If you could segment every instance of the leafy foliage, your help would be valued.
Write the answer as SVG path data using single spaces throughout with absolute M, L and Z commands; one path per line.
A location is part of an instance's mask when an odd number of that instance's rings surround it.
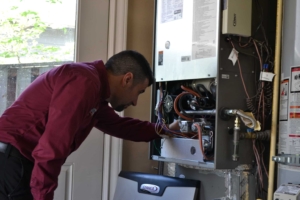
M 17 3 L 16 5 L 11 6 L 7 9 L 0 10 L 0 57 L 5 58 L 10 58 L 9 60 L 15 63 L 21 63 L 25 58 L 30 60 L 32 62 L 45 60 L 50 61 L 57 61 L 57 58 L 52 57 L 54 54 L 59 52 L 61 48 L 57 46 L 42 45 L 39 41 L 41 34 L 52 26 L 43 21 L 39 15 L 39 13 L 33 10 L 22 10 Z M 62 0 L 43 0 L 51 4 L 62 3 Z M 62 27 L 61 31 L 65 34 L 67 33 L 67 29 Z

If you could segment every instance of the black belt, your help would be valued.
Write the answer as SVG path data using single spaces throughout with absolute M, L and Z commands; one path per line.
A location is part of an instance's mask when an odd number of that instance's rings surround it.
M 0 151 L 1 153 L 5 153 L 7 149 L 8 145 L 8 144 L 1 142 L 0 143 Z
M 0 153 L 4 153 L 7 156 L 11 155 L 12 156 L 21 158 L 25 158 L 19 151 L 19 150 L 15 148 L 15 147 L 8 143 L 0 142 Z

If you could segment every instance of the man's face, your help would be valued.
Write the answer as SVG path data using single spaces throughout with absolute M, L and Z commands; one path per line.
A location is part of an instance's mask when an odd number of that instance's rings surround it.
M 125 84 L 123 86 L 119 91 L 117 94 L 112 94 L 110 101 L 110 103 L 114 110 L 120 112 L 122 111 L 131 105 L 136 106 L 137 104 L 138 98 L 140 94 L 144 93 L 146 89 L 148 86 L 148 79 L 146 79 L 144 80 L 146 81 L 134 84 L 133 83 L 133 79 L 129 79 L 131 80 L 125 80 Z

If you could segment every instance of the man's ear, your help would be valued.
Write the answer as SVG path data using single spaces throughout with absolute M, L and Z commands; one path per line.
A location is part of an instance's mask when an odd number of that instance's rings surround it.
M 133 74 L 131 72 L 127 72 L 123 77 L 122 81 L 122 85 L 125 86 L 131 86 L 133 83 Z

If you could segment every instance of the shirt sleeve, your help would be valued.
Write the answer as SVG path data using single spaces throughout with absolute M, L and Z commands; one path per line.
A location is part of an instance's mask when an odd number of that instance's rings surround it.
M 152 140 L 160 138 L 156 133 L 155 128 L 155 124 L 150 122 L 144 121 L 127 117 L 121 117 L 109 106 L 107 102 L 103 102 L 100 107 L 96 115 L 98 121 L 95 126 L 97 128 L 107 134 L 120 138 L 133 141 L 141 141 L 148 142 Z
M 83 119 L 90 115 L 90 107 L 96 102 L 95 98 L 97 93 L 96 86 L 88 77 L 81 75 L 79 72 L 69 71 L 66 73 L 62 73 L 56 78 L 51 101 L 49 107 L 48 119 L 45 130 L 33 152 L 32 151 L 32 156 L 34 159 L 34 167 L 32 173 L 30 185 L 31 187 L 31 191 L 35 200 L 53 200 L 54 192 L 57 186 L 57 182 L 61 167 L 67 157 L 71 152 L 75 134 L 80 129 L 80 125 Z

